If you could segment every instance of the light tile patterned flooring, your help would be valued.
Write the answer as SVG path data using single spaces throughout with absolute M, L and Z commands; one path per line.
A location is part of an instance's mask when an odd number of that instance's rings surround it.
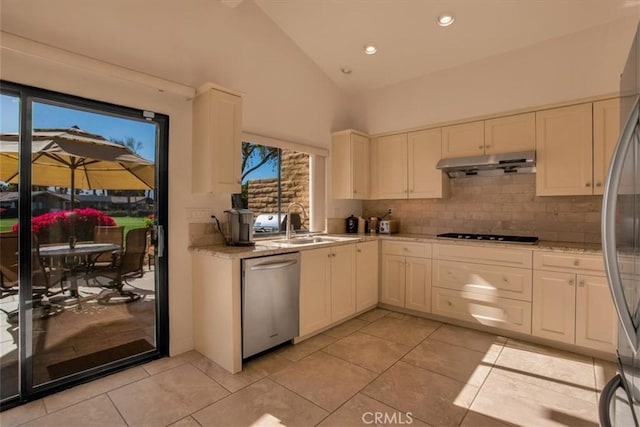
M 57 426 L 127 425 L 132 426 L 247 426 L 259 420 L 266 426 L 276 418 L 285 426 L 351 426 L 375 424 L 376 418 L 380 425 L 445 426 L 497 426 L 514 425 L 543 426 L 551 425 L 598 426 L 597 401 L 601 389 L 616 370 L 612 363 L 480 332 L 380 309 L 375 309 L 299 344 L 282 347 L 248 363 L 240 374 L 232 375 L 195 351 L 154 361 L 44 398 L 0 413 L 0 426 Z

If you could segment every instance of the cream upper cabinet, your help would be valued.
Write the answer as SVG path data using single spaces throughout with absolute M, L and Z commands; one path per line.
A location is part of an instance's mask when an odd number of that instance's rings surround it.
M 604 184 L 614 149 L 617 143 L 620 132 L 620 99 L 616 98 L 603 101 L 593 102 L 593 179 L 594 183 L 593 194 L 603 194 Z
M 369 198 L 370 177 L 370 154 L 369 139 L 367 135 L 353 130 L 348 130 L 335 133 L 332 135 L 331 158 L 332 197 L 339 199 L 365 199 Z
M 442 158 L 447 158 L 484 155 L 485 134 L 484 127 L 484 121 L 477 121 L 444 127 L 442 129 Z
M 442 132 L 440 128 L 408 133 L 408 198 L 442 198 L 446 193 L 448 177 L 435 167 L 442 156 L 442 147 L 441 142 Z
M 485 135 L 484 139 L 485 145 L 485 154 L 504 153 L 535 150 L 535 113 L 522 114 L 498 118 L 485 121 L 484 126 Z
M 571 195 L 583 195 L 592 194 L 593 183 L 592 168 L 592 103 L 571 106 L 536 112 L 536 149 L 537 153 L 536 194 L 540 196 Z
M 364 310 L 375 306 L 378 301 L 378 241 L 369 241 L 356 244 L 356 311 L 360 312 Z
M 408 151 L 407 150 L 407 133 L 379 137 L 374 140 L 372 144 L 372 176 L 373 194 L 375 198 L 382 199 L 391 199 L 406 198 L 408 193 L 407 172 Z
M 192 160 L 192 192 L 197 193 L 240 192 L 241 186 L 241 146 L 242 98 L 237 94 L 223 90 L 212 85 L 206 85 L 199 89 L 193 103 L 193 137 Z

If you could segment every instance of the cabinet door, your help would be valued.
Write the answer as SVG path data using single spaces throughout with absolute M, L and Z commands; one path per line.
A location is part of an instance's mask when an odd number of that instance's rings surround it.
M 576 293 L 576 344 L 582 346 L 607 352 L 614 353 L 617 345 L 617 317 L 610 293 L 606 277 L 579 275 L 577 277 L 578 285 Z
M 331 260 L 329 248 L 301 251 L 300 294 L 300 336 L 304 336 L 315 331 L 327 326 L 331 323 L 331 295 L 330 260 Z
M 541 271 L 534 271 L 532 313 L 532 335 L 563 342 L 573 344 L 575 333 L 575 275 L 570 273 L 564 273 Z
M 353 199 L 369 199 L 370 175 L 370 163 L 369 138 L 356 134 L 351 134 L 351 173 L 353 189 Z
M 431 259 L 406 257 L 405 281 L 405 308 L 430 313 L 431 311 Z
M 620 98 L 606 100 L 593 103 L 593 168 L 594 194 L 603 194 L 604 184 L 613 152 L 618 140 L 620 129 Z
M 378 301 L 378 241 L 370 241 L 356 244 L 356 311 L 361 311 L 376 305 Z
M 382 199 L 407 198 L 407 133 L 401 134 L 379 137 L 375 146 L 377 151 L 375 158 L 376 162 L 375 170 L 377 175 L 376 178 L 377 188 L 376 197 Z
M 332 135 L 331 156 L 331 169 L 332 197 L 340 199 L 364 199 L 369 197 L 369 178 L 370 162 L 369 139 L 365 136 L 349 131 L 342 131 Z
M 537 196 L 572 195 L 585 195 L 592 194 L 592 103 L 536 112 L 536 154 L 537 158 L 536 191 Z
M 331 321 L 332 323 L 343 319 L 356 312 L 356 276 L 355 278 L 356 267 L 355 244 L 348 244 L 350 245 L 337 246 L 329 248 L 331 264 Z
M 523 114 L 498 118 L 485 121 L 485 154 L 517 152 L 522 151 L 535 150 L 535 113 L 527 113 Z
M 225 192 L 232 193 L 240 192 L 242 99 L 238 96 L 215 89 L 210 89 L 196 96 L 194 103 L 193 125 L 192 184 L 192 192 L 197 193 Z
M 405 305 L 405 259 L 403 256 L 391 255 L 382 255 L 382 265 L 381 272 L 382 276 L 381 283 L 381 291 L 380 302 L 402 307 Z
M 484 121 L 477 121 L 442 128 L 442 158 L 484 155 Z
M 439 198 L 443 197 L 443 184 L 446 184 L 446 175 L 440 170 L 436 168 L 436 164 L 442 158 L 441 129 L 437 128 L 418 132 L 412 132 L 408 134 L 408 198 Z

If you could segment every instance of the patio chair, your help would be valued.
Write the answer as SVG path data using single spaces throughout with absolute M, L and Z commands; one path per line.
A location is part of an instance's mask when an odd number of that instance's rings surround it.
M 124 237 L 124 226 L 94 226 L 94 242 L 99 243 L 113 243 L 119 245 L 122 249 Z M 92 263 L 92 267 L 106 267 L 111 265 L 113 254 L 109 253 L 102 253 Z
M 63 270 L 52 268 L 45 265 L 39 253 L 39 246 L 37 238 L 33 234 L 32 241 L 32 292 L 34 297 L 35 305 L 49 305 L 43 303 L 43 299 L 64 291 L 63 282 Z M 19 265 L 18 261 L 19 243 L 19 238 L 17 233 L 11 232 L 0 233 L 0 298 L 18 294 L 19 290 Z M 60 291 L 53 292 L 51 288 L 60 282 Z M 11 316 L 14 313 L 6 313 Z
M 139 299 L 140 295 L 134 292 L 122 289 L 125 284 L 129 285 L 128 280 L 135 277 L 142 277 L 144 273 L 144 262 L 146 253 L 146 239 L 148 230 L 145 228 L 130 229 L 126 235 L 124 252 L 114 253 L 112 261 L 110 265 L 106 267 L 96 267 L 86 275 L 88 279 L 95 278 L 99 285 L 108 289 L 113 289 L 113 292 L 107 294 L 100 297 L 99 301 L 102 303 L 109 303 L 113 297 L 118 297 L 114 302 L 130 302 Z M 109 279 L 108 283 L 102 284 L 98 279 L 99 277 Z

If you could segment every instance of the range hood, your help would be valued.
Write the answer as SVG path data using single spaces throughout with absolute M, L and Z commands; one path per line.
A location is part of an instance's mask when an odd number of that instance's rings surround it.
M 449 177 L 453 178 L 469 176 L 491 176 L 507 174 L 535 173 L 535 150 L 530 151 L 496 154 L 468 157 L 441 159 L 435 167 L 447 173 Z

